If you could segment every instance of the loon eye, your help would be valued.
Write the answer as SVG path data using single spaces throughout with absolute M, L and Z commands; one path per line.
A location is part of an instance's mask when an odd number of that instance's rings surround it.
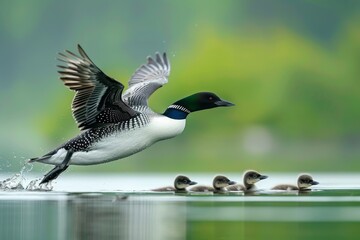
M 208 98 L 210 101 L 214 99 L 213 98 L 212 96 L 208 96 L 210 97 Z

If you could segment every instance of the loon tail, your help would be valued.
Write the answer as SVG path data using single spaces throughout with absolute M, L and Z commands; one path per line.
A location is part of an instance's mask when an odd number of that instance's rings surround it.
M 39 162 L 43 162 L 43 161 L 48 159 L 52 157 L 58 150 L 53 150 L 55 151 L 52 151 L 40 157 L 37 157 L 28 159 L 28 163 Z

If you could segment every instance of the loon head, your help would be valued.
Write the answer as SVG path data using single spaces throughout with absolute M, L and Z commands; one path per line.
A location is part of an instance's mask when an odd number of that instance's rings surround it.
M 298 177 L 297 185 L 298 183 L 298 187 L 301 191 L 301 189 L 305 189 L 311 187 L 313 185 L 317 185 L 320 183 L 318 182 L 313 180 L 312 176 L 311 176 L 308 174 L 303 174 Z
M 189 96 L 177 101 L 168 107 L 164 114 L 166 116 L 176 119 L 185 119 L 189 113 L 202 110 L 220 107 L 234 106 L 234 104 L 225 100 L 220 99 L 216 94 L 209 92 L 200 92 Z
M 268 178 L 268 176 L 260 174 L 259 172 L 253 170 L 249 170 L 244 173 L 243 181 L 244 179 L 244 184 L 252 185 L 261 180 Z
M 260 173 L 254 170 L 249 170 L 245 172 L 243 178 L 244 185 L 247 190 L 254 188 L 255 184 L 256 183 L 261 180 L 268 178 L 268 176 L 260 174 Z
M 236 184 L 236 182 L 232 181 L 225 176 L 221 175 L 218 175 L 214 177 L 213 182 L 213 187 L 216 189 L 221 189 L 227 187 L 227 186 Z
M 175 178 L 174 183 L 174 187 L 178 190 L 184 190 L 191 185 L 194 185 L 198 183 L 193 181 L 192 181 L 186 176 L 183 175 L 179 175 Z

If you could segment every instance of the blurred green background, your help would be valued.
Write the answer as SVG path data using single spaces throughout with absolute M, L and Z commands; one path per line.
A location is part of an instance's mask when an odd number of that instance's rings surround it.
M 147 171 L 196 172 L 232 172 L 253 168 L 262 171 L 360 171 L 360 157 L 360 1 L 263 0 L 195 1 L 44 1 L 46 0 L 1 2 L 0 13 L 0 61 L 1 65 L 0 90 L 0 172 L 17 171 L 27 158 L 38 156 L 48 152 L 79 132 L 72 118 L 70 106 L 74 94 L 63 86 L 56 71 L 56 53 L 65 49 L 76 51 L 76 44 L 80 43 L 92 59 L 104 72 L 125 84 L 138 66 L 145 62 L 147 56 L 157 51 L 167 51 L 173 68 L 168 84 L 151 97 L 150 104 L 156 111 L 163 112 L 170 103 L 198 91 L 213 91 L 223 98 L 235 103 L 235 107 L 217 109 L 195 113 L 189 116 L 185 132 L 176 138 L 159 143 L 140 153 L 122 160 L 100 165 L 84 167 L 71 167 L 70 172 L 120 171 L 135 172 Z M 35 169 L 42 171 L 50 167 L 36 164 Z

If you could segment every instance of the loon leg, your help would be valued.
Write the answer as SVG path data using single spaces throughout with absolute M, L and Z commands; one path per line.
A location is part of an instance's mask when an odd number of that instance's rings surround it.
M 60 165 L 55 166 L 51 171 L 46 174 L 40 183 L 41 184 L 46 183 L 57 178 L 60 174 L 68 168 L 69 164 L 69 162 L 73 153 L 73 150 L 68 150 L 68 151 L 63 161 Z

